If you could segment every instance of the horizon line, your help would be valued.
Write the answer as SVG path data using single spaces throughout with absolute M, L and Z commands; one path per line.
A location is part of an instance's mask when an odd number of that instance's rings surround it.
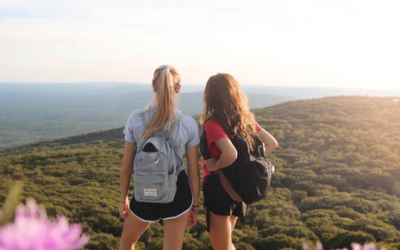
M 11 82 L 0 82 L 0 85 L 25 85 L 23 84 L 30 85 L 39 84 L 46 85 L 53 85 L 55 86 L 59 84 L 66 84 L 70 85 L 83 84 L 89 84 L 87 85 L 96 84 L 115 84 L 138 85 L 151 85 L 151 83 L 135 82 L 113 81 L 93 81 L 71 82 L 30 82 L 15 81 Z M 393 90 L 400 91 L 400 88 L 388 88 L 358 87 L 333 86 L 318 86 L 306 85 L 302 86 L 284 85 L 263 85 L 239 84 L 243 87 L 268 87 L 291 88 L 302 88 L 306 89 L 308 88 L 331 89 L 343 89 L 366 90 Z M 183 84 L 183 85 L 198 86 L 205 86 L 205 84 L 191 83 Z

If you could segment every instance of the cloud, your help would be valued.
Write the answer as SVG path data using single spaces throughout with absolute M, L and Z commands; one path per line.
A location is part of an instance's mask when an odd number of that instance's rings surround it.
M 253 84 L 326 85 L 360 86 L 364 84 L 372 85 L 384 78 L 390 87 L 400 79 L 396 69 L 400 59 L 399 43 L 400 39 L 396 31 L 400 24 L 398 13 L 400 4 L 396 1 L 352 1 L 336 0 L 320 1 L 314 0 L 296 1 L 292 0 L 274 1 L 178 1 L 107 1 L 81 0 L 57 1 L 44 0 L 8 1 L 0 0 L 0 12 L 17 13 L 0 19 L 0 70 L 0 81 L 94 81 L 98 80 L 135 81 L 147 81 L 155 67 L 167 62 L 175 64 L 189 82 L 203 82 L 211 74 L 222 71 L 238 75 L 244 82 Z
M 21 8 L 26 7 L 28 5 L 28 1 L 22 0 L 0 0 L 0 9 L 6 9 Z

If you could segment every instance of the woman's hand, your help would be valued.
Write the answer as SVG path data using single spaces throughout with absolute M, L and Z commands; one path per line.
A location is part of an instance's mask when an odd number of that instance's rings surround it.
M 126 217 L 129 211 L 130 211 L 129 202 L 128 198 L 126 196 L 125 200 L 119 201 L 119 213 L 121 217 Z
M 199 209 L 198 207 L 192 207 L 190 213 L 189 219 L 187 225 L 188 227 L 192 227 L 196 225 L 198 217 Z

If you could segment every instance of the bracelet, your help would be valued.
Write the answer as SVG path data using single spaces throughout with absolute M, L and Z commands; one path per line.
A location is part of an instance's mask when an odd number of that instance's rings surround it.
M 199 207 L 199 205 L 192 205 L 192 207 Z

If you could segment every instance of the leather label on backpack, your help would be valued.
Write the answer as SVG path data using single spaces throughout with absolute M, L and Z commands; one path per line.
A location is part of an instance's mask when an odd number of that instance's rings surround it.
M 148 196 L 157 197 L 157 189 L 148 189 L 144 188 L 143 190 L 144 192 L 144 196 Z

